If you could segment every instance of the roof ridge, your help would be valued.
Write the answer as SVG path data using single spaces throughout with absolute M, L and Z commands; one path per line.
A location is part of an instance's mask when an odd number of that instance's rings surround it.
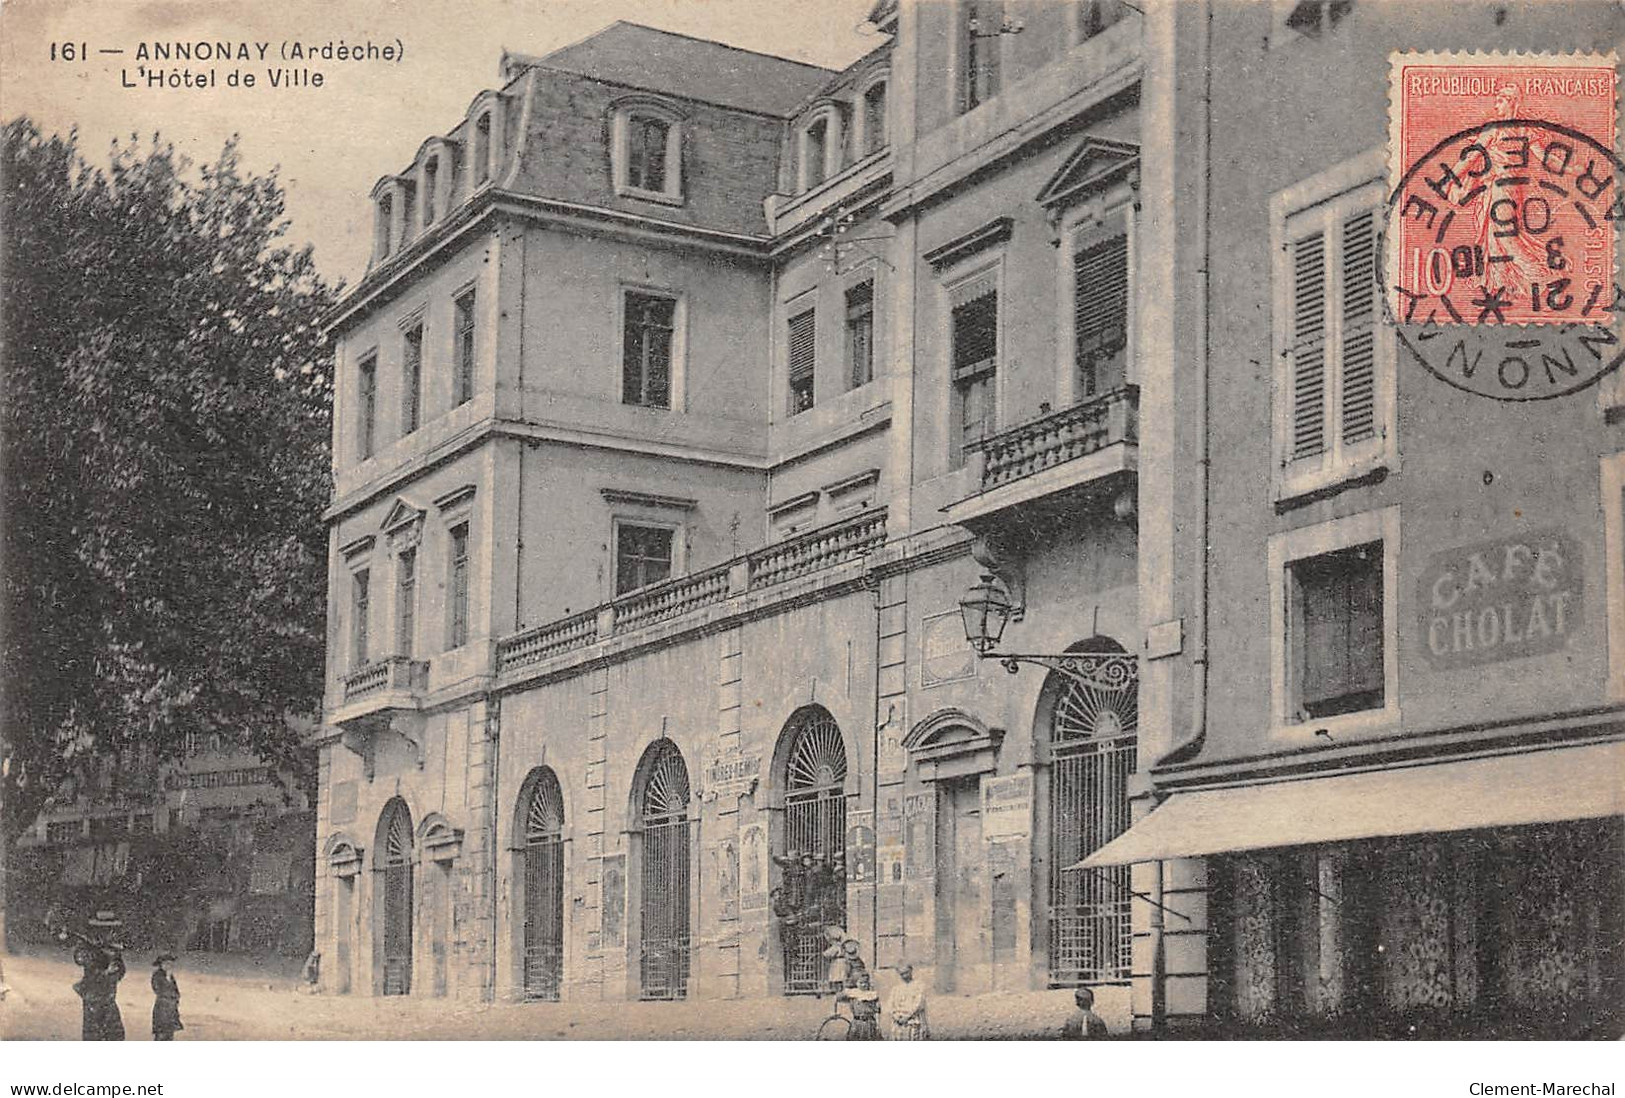
M 560 47 L 540 59 L 545 60 L 555 54 L 580 46 L 600 36 L 617 26 L 631 27 L 667 36 L 686 40 L 818 71 L 835 74 L 843 71 L 775 54 L 734 45 L 729 43 L 623 19 L 616 19 L 599 30 L 575 42 Z

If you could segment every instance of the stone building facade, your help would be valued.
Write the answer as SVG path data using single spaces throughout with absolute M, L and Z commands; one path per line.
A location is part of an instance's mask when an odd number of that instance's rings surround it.
M 1358 188 L 1384 138 L 1387 51 L 1409 45 L 1409 17 L 1361 4 L 960 3 L 877 4 L 875 49 L 839 73 L 624 23 L 545 57 L 504 56 L 501 84 L 373 191 L 377 243 L 371 268 L 330 319 L 338 357 L 327 712 L 320 735 L 316 931 L 327 991 L 495 1000 L 753 998 L 819 991 L 825 926 L 838 925 L 881 970 L 909 961 L 939 995 L 1089 986 L 1116 1030 L 1213 1021 L 1273 1026 L 1294 1010 L 1276 991 L 1313 985 L 1346 1017 L 1339 981 L 1371 985 L 1370 966 L 1331 964 L 1432 923 L 1342 922 L 1289 901 L 1280 875 L 1306 874 L 1384 910 L 1336 868 L 1389 841 L 1421 880 L 1453 840 L 1401 839 L 1495 824 L 1570 827 L 1585 938 L 1559 949 L 1575 1002 L 1596 1005 L 1618 968 L 1601 851 L 1617 834 L 1618 805 L 1579 790 L 1566 807 L 1332 827 L 1277 816 L 1264 837 L 1189 833 L 1215 797 L 1337 796 L 1355 779 L 1405 793 L 1419 773 L 1469 804 L 1487 783 L 1528 763 L 1560 775 L 1617 760 L 1619 725 L 1601 595 L 1621 564 L 1594 501 L 1620 445 L 1613 416 L 1571 403 L 1561 491 L 1538 493 L 1536 463 L 1463 427 L 1422 422 L 1441 395 L 1385 358 L 1368 463 L 1293 483 L 1273 465 L 1276 226 L 1310 186 Z M 1412 595 L 1431 562 L 1520 505 L 1568 539 L 1594 604 L 1559 652 L 1464 674 L 1415 664 Z M 1352 551 L 1329 570 L 1383 591 L 1382 682 L 1321 723 L 1280 700 L 1295 648 L 1274 646 L 1319 555 Z M 1088 678 L 978 658 L 965 637 L 959 600 L 985 576 L 1011 597 L 1008 651 L 1074 655 Z M 1440 507 L 1461 459 L 1496 471 L 1470 506 Z M 1576 28 L 1531 11 L 1506 34 L 1538 48 Z M 1358 121 L 1318 110 L 1312 88 L 1332 80 Z M 1463 8 L 1456 31 L 1480 41 L 1498 25 Z M 1602 42 L 1618 19 L 1599 7 L 1586 31 Z M 1540 840 L 1516 829 L 1494 833 L 1508 852 Z

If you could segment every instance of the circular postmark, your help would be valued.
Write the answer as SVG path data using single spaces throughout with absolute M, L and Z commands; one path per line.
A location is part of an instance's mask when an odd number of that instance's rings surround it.
M 1408 166 L 1389 199 L 1379 276 L 1385 313 L 1408 352 L 1437 378 L 1459 389 L 1498 400 L 1520 402 L 1552 399 L 1584 390 L 1625 363 L 1625 343 L 1620 332 L 1625 303 L 1618 273 L 1618 233 L 1625 220 L 1625 165 L 1615 153 L 1585 133 L 1559 124 L 1525 119 L 1497 119 L 1449 135 Z

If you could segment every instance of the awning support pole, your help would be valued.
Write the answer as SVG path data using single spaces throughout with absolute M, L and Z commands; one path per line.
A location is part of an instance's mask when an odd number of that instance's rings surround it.
M 1111 876 L 1094 867 L 1082 866 L 1081 868 L 1122 891 L 1149 904 L 1153 907 L 1179 918 L 1188 923 L 1193 922 L 1190 918 L 1158 901 L 1149 894 L 1136 890 L 1129 886 L 1122 884 Z

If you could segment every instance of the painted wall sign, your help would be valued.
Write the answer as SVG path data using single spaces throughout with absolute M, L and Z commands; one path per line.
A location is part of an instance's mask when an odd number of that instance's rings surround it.
M 876 865 L 876 835 L 871 823 L 872 812 L 863 811 L 849 813 L 845 848 L 849 883 L 867 883 L 873 881 Z
M 906 851 L 905 874 L 907 879 L 933 878 L 935 873 L 936 801 L 934 793 L 908 795 L 905 800 L 904 810 Z
M 736 749 L 730 749 L 712 758 L 705 766 L 704 777 L 705 796 L 707 800 L 722 796 L 742 796 L 752 793 L 758 784 L 761 766 L 761 754 L 745 754 Z
M 1032 812 L 1032 777 L 1029 772 L 1005 777 L 985 778 L 982 782 L 982 829 L 985 838 L 1025 835 L 1030 832 Z
M 740 854 L 742 878 L 740 901 L 741 909 L 747 911 L 764 910 L 768 904 L 769 862 L 765 828 L 759 824 L 753 824 L 742 830 Z
M 927 687 L 972 677 L 976 674 L 976 656 L 966 639 L 961 613 L 957 608 L 922 618 L 921 635 L 921 662 L 922 684 Z
M 735 920 L 739 918 L 740 888 L 740 862 L 738 845 L 733 838 L 726 838 L 710 848 L 711 872 L 720 906 L 720 919 L 725 920 Z
M 1424 658 L 1436 670 L 1450 670 L 1548 654 L 1564 649 L 1581 624 L 1584 607 L 1580 546 L 1562 531 L 1551 530 L 1460 547 L 1435 555 L 1419 580 L 1420 644 Z
M 900 695 L 883 701 L 884 721 L 877 729 L 879 774 L 882 781 L 899 781 L 906 775 L 908 756 L 903 741 L 908 729 L 907 716 L 907 695 Z

